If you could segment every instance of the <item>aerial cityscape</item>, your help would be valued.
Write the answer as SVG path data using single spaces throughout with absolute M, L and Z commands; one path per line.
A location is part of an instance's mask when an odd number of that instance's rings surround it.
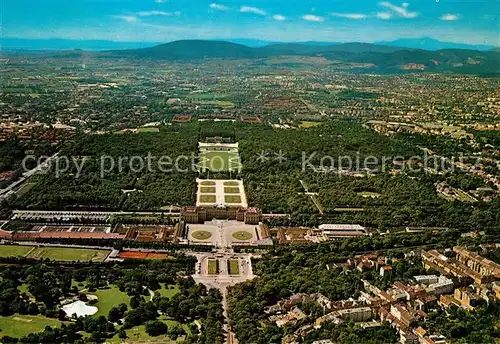
M 283 0 L 225 2 L 165 0 L 38 2 L 24 0 L 2 3 L 0 69 L 0 343 L 315 344 L 407 344 L 500 343 L 500 50 L 499 1 L 422 1 L 404 2 L 296 1 L 295 7 Z

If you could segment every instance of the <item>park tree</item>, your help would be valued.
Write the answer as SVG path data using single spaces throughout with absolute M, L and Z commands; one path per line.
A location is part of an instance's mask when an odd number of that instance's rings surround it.
M 149 321 L 145 323 L 145 328 L 147 333 L 151 336 L 156 336 L 163 335 L 168 333 L 168 327 L 164 322 L 154 320 L 156 321 Z

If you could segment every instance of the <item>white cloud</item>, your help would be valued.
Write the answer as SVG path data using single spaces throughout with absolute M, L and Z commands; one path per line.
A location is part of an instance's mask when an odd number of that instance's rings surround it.
M 441 20 L 448 21 L 455 21 L 460 19 L 460 17 L 459 15 L 451 14 L 443 14 L 440 18 Z
M 366 19 L 368 17 L 366 14 L 356 13 L 330 13 L 331 16 L 336 17 L 351 19 L 358 20 L 362 19 Z
M 411 12 L 406 9 L 410 6 L 409 5 L 408 3 L 403 3 L 402 6 L 397 6 L 389 2 L 385 1 L 379 3 L 379 5 L 388 9 L 402 17 L 412 19 L 410 18 L 414 18 L 418 16 L 418 12 Z
M 245 6 L 241 6 L 240 8 L 240 12 L 247 13 L 251 13 L 264 16 L 264 15 L 268 14 L 263 10 L 255 7 Z
M 273 19 L 279 21 L 285 21 L 287 18 L 285 16 L 277 14 L 278 15 L 273 15 Z
M 141 11 L 136 13 L 138 17 L 139 16 L 141 17 L 156 16 L 179 16 L 181 13 L 178 11 L 174 12 L 170 12 L 158 11 L 154 10 L 152 11 Z
M 227 6 L 220 4 L 215 3 L 211 3 L 210 6 L 211 9 L 213 9 L 221 11 L 227 11 L 229 8 Z
M 386 12 L 380 12 L 376 14 L 376 17 L 380 19 L 387 20 L 392 18 L 394 16 L 390 13 Z
M 128 15 L 116 15 L 112 17 L 123 20 L 129 23 L 134 23 L 139 21 L 137 17 L 136 16 Z
M 307 21 L 319 22 L 323 22 L 324 20 L 324 18 L 322 17 L 310 14 L 305 14 L 307 15 L 302 16 L 302 20 L 303 19 Z

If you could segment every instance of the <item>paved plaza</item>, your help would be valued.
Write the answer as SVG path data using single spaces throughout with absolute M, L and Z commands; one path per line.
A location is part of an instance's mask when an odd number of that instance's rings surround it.
M 211 220 L 213 221 L 208 221 L 203 224 L 188 224 L 188 239 L 193 243 L 208 244 L 213 245 L 219 248 L 228 248 L 234 245 L 256 245 L 259 239 L 258 234 L 258 225 L 249 225 L 242 222 L 227 220 Z

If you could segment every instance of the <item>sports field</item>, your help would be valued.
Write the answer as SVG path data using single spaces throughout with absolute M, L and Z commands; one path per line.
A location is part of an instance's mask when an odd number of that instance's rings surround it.
M 69 248 L 55 247 L 38 247 L 29 253 L 28 258 L 41 259 L 47 259 L 65 261 L 102 261 L 109 255 L 110 251 L 106 250 L 86 249 Z
M 21 257 L 26 255 L 29 251 L 33 249 L 33 246 L 28 246 L 8 245 L 1 245 L 0 248 L 0 257 Z
M 216 151 L 204 151 L 200 153 L 199 162 L 199 166 L 201 170 L 208 170 L 214 172 L 239 171 L 242 167 L 239 156 L 238 152 Z

